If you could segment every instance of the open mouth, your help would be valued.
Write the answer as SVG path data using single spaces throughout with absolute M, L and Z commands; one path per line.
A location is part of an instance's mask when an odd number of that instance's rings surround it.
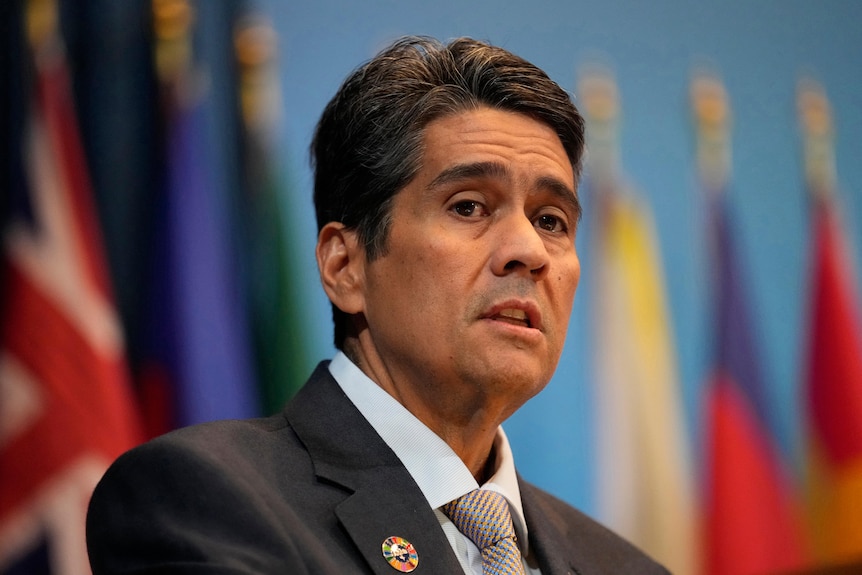
M 531 322 L 526 311 L 517 309 L 503 309 L 493 316 L 494 320 L 524 327 L 532 327 Z

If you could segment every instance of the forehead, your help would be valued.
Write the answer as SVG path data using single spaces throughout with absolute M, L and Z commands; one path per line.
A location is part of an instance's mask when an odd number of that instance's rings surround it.
M 447 170 L 456 165 L 467 165 L 477 163 L 494 163 L 504 172 L 539 173 L 558 178 L 574 191 L 575 183 L 574 169 L 559 137 L 550 126 L 529 116 L 515 112 L 480 107 L 455 113 L 435 119 L 426 126 L 423 135 L 423 151 L 420 172 L 425 172 L 425 177 Z

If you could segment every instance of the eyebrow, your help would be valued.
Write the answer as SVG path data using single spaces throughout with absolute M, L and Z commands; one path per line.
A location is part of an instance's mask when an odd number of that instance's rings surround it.
M 489 178 L 504 179 L 509 177 L 509 172 L 502 164 L 494 162 L 474 162 L 476 163 L 457 164 L 446 169 L 436 176 L 433 181 L 429 184 L 428 188 L 433 189 L 454 182 L 477 178 Z
M 429 191 L 450 183 L 478 178 L 506 179 L 510 177 L 508 169 L 502 164 L 495 162 L 477 162 L 473 163 L 457 164 L 446 169 L 436 176 L 428 186 Z M 552 176 L 541 176 L 536 182 L 536 188 L 546 190 L 569 206 L 575 216 L 577 222 L 581 220 L 583 209 L 574 189 L 570 188 L 566 183 Z

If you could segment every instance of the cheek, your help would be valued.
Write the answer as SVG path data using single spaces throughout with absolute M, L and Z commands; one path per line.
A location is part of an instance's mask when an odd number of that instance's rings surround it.
M 567 291 L 567 294 L 570 299 L 573 299 L 577 288 L 579 284 L 581 271 L 579 259 L 575 254 L 567 269 L 567 273 L 561 274 L 560 280 L 563 285 L 563 289 Z
M 580 278 L 580 266 L 576 263 L 561 270 L 554 276 L 553 299 L 555 305 L 561 317 L 559 318 L 562 324 L 568 321 L 573 304 Z
M 388 269 L 388 273 L 380 277 L 385 295 L 382 299 L 384 305 L 393 308 L 397 307 L 401 309 L 400 313 L 407 313 L 411 316 L 419 316 L 427 313 L 428 309 L 439 305 L 439 292 L 442 274 L 439 268 L 439 263 L 425 251 L 421 249 L 415 249 L 398 257 Z

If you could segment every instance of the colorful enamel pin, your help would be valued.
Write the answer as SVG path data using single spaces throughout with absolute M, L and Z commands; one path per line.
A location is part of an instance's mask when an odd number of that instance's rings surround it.
M 386 539 L 382 544 L 382 552 L 383 556 L 392 567 L 397 570 L 404 573 L 412 572 L 418 564 L 418 555 L 413 545 L 408 541 L 400 537 L 392 536 Z

